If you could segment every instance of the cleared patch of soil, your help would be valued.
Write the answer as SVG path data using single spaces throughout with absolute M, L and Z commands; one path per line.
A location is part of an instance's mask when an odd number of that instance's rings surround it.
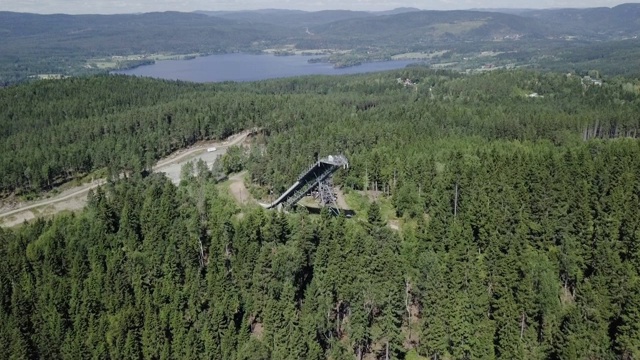
M 255 322 L 251 324 L 251 335 L 255 337 L 260 340 L 263 338 L 264 331 L 264 327 L 262 323 L 260 322 Z
M 244 178 L 246 171 L 236 174 L 229 178 L 230 182 L 230 191 L 231 193 L 238 203 L 244 205 L 252 201 L 251 196 L 244 183 Z
M 369 191 L 359 191 L 359 193 L 366 195 L 370 202 L 377 201 L 383 194 L 383 192 L 381 191 L 367 190 Z
M 42 215 L 49 215 L 66 210 L 73 211 L 81 209 L 86 205 L 86 196 L 89 191 L 105 183 L 103 179 L 95 181 L 72 188 L 66 190 L 52 198 L 25 203 L 21 203 L 14 206 L 10 209 L 3 209 L 0 212 L 0 225 L 8 227 L 17 225 Z
M 87 202 L 86 195 L 90 190 L 106 183 L 106 179 L 99 179 L 88 183 L 67 189 L 52 197 L 28 202 L 19 203 L 13 198 L 5 199 L 0 205 L 0 226 L 7 227 L 15 226 L 38 217 L 49 216 L 62 211 L 75 211 L 84 208 Z M 182 165 L 188 161 L 201 158 L 209 164 L 224 153 L 229 146 L 240 144 L 245 141 L 250 132 L 245 132 L 233 135 L 224 142 L 201 142 L 189 148 L 178 151 L 159 161 L 154 168 L 154 172 L 168 172 L 174 184 L 179 182 L 179 174 Z M 210 152 L 206 150 L 211 147 L 217 147 L 216 152 Z M 244 199 L 251 199 L 247 194 Z
M 29 221 L 37 217 L 47 217 L 63 211 L 77 211 L 82 209 L 85 207 L 87 200 L 86 194 L 93 187 L 89 187 L 69 197 L 66 197 L 61 200 L 49 202 L 44 204 L 40 204 L 36 207 L 31 208 L 18 211 L 11 215 L 0 218 L 0 225 L 7 227 L 11 227 L 19 225 L 25 221 Z
M 398 231 L 400 230 L 400 224 L 399 220 L 389 220 L 388 225 L 391 229 Z
M 226 153 L 228 147 L 242 143 L 247 137 L 248 132 L 243 132 L 232 136 L 222 143 L 210 142 L 201 142 L 187 149 L 179 150 L 158 162 L 153 168 L 154 172 L 163 173 L 175 184 L 179 184 L 182 166 L 189 162 L 195 163 L 199 160 L 203 160 L 209 168 L 219 158 Z M 207 150 L 215 147 L 216 151 L 209 151 Z
M 32 211 L 28 210 L 23 212 L 18 213 L 5 218 L 0 218 L 0 225 L 10 227 L 16 226 L 21 224 L 25 221 L 33 220 L 35 216 Z
M 347 210 L 351 210 L 351 209 L 346 202 L 344 194 L 341 189 L 340 187 L 336 187 L 335 190 L 336 195 L 337 199 L 336 201 L 339 208 L 342 209 Z

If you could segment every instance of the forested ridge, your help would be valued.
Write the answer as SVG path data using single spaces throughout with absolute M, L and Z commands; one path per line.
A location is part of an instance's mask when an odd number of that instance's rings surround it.
M 172 12 L 133 14 L 95 15 L 76 15 L 54 14 L 46 15 L 0 11 L 0 32 L 4 35 L 0 44 L 0 86 L 25 81 L 28 77 L 40 74 L 61 74 L 73 76 L 106 72 L 95 65 L 96 59 L 134 55 L 145 56 L 137 61 L 121 61 L 119 66 L 127 67 L 154 62 L 146 56 L 159 53 L 170 54 L 188 54 L 197 53 L 208 54 L 244 51 L 256 51 L 256 42 L 267 47 L 274 43 L 278 43 L 290 33 L 278 26 L 221 19 L 200 14 Z
M 578 77 L 522 71 L 497 72 L 471 76 L 412 68 L 394 72 L 344 77 L 309 77 L 240 84 L 197 85 L 113 76 L 28 84 L 2 90 L 2 132 L 2 179 L 13 176 L 2 192 L 38 187 L 22 173 L 29 164 L 60 166 L 64 177 L 106 166 L 115 174 L 129 168 L 131 178 L 114 181 L 90 194 L 86 211 L 33 222 L 14 230 L 0 229 L 0 341 L 9 358 L 61 358 L 368 359 L 631 359 L 640 357 L 640 153 L 638 80 L 610 77 L 599 87 Z M 262 129 L 249 150 L 239 155 L 254 185 L 280 192 L 308 165 L 314 154 L 345 153 L 351 167 L 339 173 L 335 181 L 347 191 L 378 191 L 379 202 L 371 202 L 356 219 L 310 214 L 303 210 L 287 214 L 236 205 L 204 170 L 185 177 L 178 187 L 160 175 L 143 176 L 145 167 L 164 152 L 202 138 L 219 137 L 250 126 Z M 404 225 L 398 232 L 390 229 L 380 202 L 390 203 Z M 76 143 L 84 144 L 81 152 L 91 159 L 83 169 L 76 166 L 66 149 Z M 31 140 L 48 157 L 21 152 Z M 65 114 L 62 109 L 76 98 L 87 104 Z M 418 87 L 400 85 L 396 78 L 410 78 Z M 101 164 L 94 153 L 112 159 Z M 50 137 L 27 137 L 40 131 Z M 28 105 L 14 100 L 30 96 Z M 61 141 L 62 133 L 75 140 Z
M 408 142 L 418 141 L 427 146 L 442 139 L 448 142 L 461 136 L 468 137 L 463 142 L 502 139 L 526 141 L 548 140 L 560 145 L 593 137 L 604 138 L 638 136 L 640 103 L 638 99 L 640 84 L 634 79 L 612 78 L 603 86 L 595 86 L 577 76 L 517 71 L 473 76 L 466 76 L 451 72 L 435 72 L 417 67 L 383 74 L 345 77 L 339 81 L 331 77 L 311 77 L 266 81 L 248 84 L 196 84 L 114 76 L 74 78 L 57 82 L 45 81 L 0 90 L 0 150 L 4 155 L 0 160 L 0 193 L 39 191 L 59 182 L 102 168 L 109 168 L 114 175 L 126 170 L 138 171 L 149 168 L 159 157 L 203 139 L 222 138 L 248 127 L 262 127 L 267 134 L 284 135 L 272 137 L 270 155 L 255 162 L 271 168 L 260 173 L 260 182 L 278 185 L 280 191 L 298 170 L 307 166 L 314 151 L 330 152 L 338 150 L 357 156 L 391 156 Z M 396 77 L 414 79 L 418 87 L 407 88 L 397 83 Z M 373 150 L 369 147 L 388 136 L 393 136 Z M 359 177 L 364 176 L 363 169 L 356 165 Z M 541 98 L 528 98 L 531 93 L 538 93 Z M 363 125 L 367 131 L 353 132 Z
M 422 57 L 426 62 L 462 70 L 474 70 L 487 63 L 503 66 L 530 66 L 561 71 L 598 69 L 610 73 L 638 76 L 638 42 L 640 5 L 629 2 L 611 8 L 553 9 L 510 11 L 500 10 L 466 11 L 423 11 L 408 8 L 379 12 L 330 10 L 313 12 L 274 10 L 223 12 L 185 13 L 176 12 L 100 15 L 35 14 L 0 11 L 0 87 L 40 78 L 88 75 L 153 63 L 157 59 L 181 55 L 188 56 L 241 52 L 259 53 L 274 49 L 281 54 L 320 49 L 333 55 L 326 60 L 339 67 L 356 65 L 365 62 L 390 60 L 393 55 L 441 52 L 446 56 Z

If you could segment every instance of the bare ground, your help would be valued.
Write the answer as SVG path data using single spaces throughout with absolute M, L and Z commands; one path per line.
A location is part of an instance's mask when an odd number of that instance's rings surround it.
M 339 186 L 335 190 L 337 201 L 336 201 L 339 208 L 345 210 L 352 210 L 346 202 L 344 194 Z
M 254 322 L 251 326 L 251 335 L 259 340 L 263 338 L 264 331 L 264 327 L 262 323 L 260 322 Z
M 18 225 L 37 217 L 50 216 L 62 211 L 76 211 L 82 209 L 86 204 L 86 196 L 89 191 L 105 183 L 106 179 L 99 179 L 88 183 L 67 189 L 59 194 L 51 198 L 19 203 L 14 200 L 0 203 L 0 226 L 5 227 L 10 227 Z M 160 160 L 153 168 L 154 172 L 166 172 L 169 168 L 174 167 L 179 163 L 188 161 L 210 153 L 206 152 L 206 148 L 214 146 L 217 147 L 216 156 L 220 156 L 225 153 L 228 147 L 242 143 L 247 137 L 250 132 L 246 131 L 241 133 L 233 135 L 223 142 L 215 142 L 211 141 L 199 143 L 189 148 L 177 151 L 167 157 Z
M 65 210 L 74 211 L 83 208 L 86 203 L 86 194 L 91 190 L 105 183 L 105 179 L 101 179 L 68 189 L 50 199 L 44 199 L 31 202 L 19 203 L 12 208 L 4 208 L 0 209 L 0 225 L 8 227 L 21 224 L 26 220 L 31 220 L 39 215 L 52 214 Z
M 25 221 L 29 221 L 38 217 L 43 217 L 50 216 L 63 211 L 77 211 L 83 209 L 86 204 L 86 194 L 89 189 L 78 194 L 72 194 L 72 196 L 45 203 L 47 204 L 40 204 L 36 207 L 31 207 L 28 209 L 19 209 L 19 211 L 7 216 L 0 217 L 0 226 L 11 227 L 16 226 L 21 224 Z
M 358 191 L 359 194 L 366 196 L 371 202 L 376 201 L 383 195 L 383 192 L 381 191 L 367 190 L 369 191 Z
M 231 193 L 238 203 L 244 205 L 252 201 L 252 198 L 246 187 L 244 183 L 244 178 L 246 171 L 236 174 L 229 178 L 230 182 L 231 180 L 230 189 Z
M 399 220 L 389 220 L 388 225 L 391 229 L 398 231 L 400 230 L 400 224 Z

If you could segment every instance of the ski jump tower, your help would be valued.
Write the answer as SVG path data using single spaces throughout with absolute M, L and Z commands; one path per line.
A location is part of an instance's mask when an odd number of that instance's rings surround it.
M 260 204 L 265 208 L 269 209 L 281 206 L 284 208 L 288 208 L 294 205 L 305 196 L 313 193 L 317 195 L 321 206 L 334 205 L 334 209 L 338 209 L 333 191 L 332 179 L 331 178 L 334 172 L 341 168 L 348 168 L 348 161 L 346 157 L 342 155 L 332 155 L 320 159 L 300 175 L 295 183 L 273 202 L 269 204 Z

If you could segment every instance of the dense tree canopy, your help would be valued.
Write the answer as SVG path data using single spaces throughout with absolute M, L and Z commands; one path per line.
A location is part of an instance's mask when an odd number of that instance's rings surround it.
M 391 165 L 408 144 L 413 144 L 415 151 L 432 150 L 446 143 L 459 142 L 478 146 L 480 142 L 501 139 L 528 141 L 548 140 L 559 146 L 579 139 L 638 136 L 640 104 L 637 81 L 615 78 L 602 86 L 586 85 L 579 77 L 529 72 L 502 72 L 468 77 L 452 73 L 428 71 L 420 67 L 382 74 L 346 77 L 340 80 L 330 77 L 309 77 L 244 84 L 201 85 L 113 76 L 46 81 L 0 90 L 0 193 L 37 191 L 101 168 L 109 168 L 114 175 L 124 170 L 138 170 L 150 167 L 159 157 L 203 139 L 219 138 L 252 126 L 261 126 L 267 134 L 277 135 L 270 140 L 269 150 L 256 181 L 282 187 L 306 165 L 314 152 L 343 151 L 357 160 L 357 176 L 363 178 L 366 165 L 373 160 L 370 177 L 376 182 L 389 175 Z M 419 85 L 409 90 L 398 83 L 396 77 L 411 78 Z M 543 97 L 531 98 L 526 96 L 534 92 Z M 352 131 L 364 127 L 368 131 Z
M 372 202 L 356 220 L 299 211 L 287 214 L 239 206 L 222 194 L 207 175 L 188 176 L 177 188 L 159 174 L 143 178 L 136 170 L 129 179 L 114 181 L 90 194 L 87 210 L 0 232 L 0 342 L 13 358 L 41 358 L 390 359 L 422 357 L 432 359 L 631 359 L 640 356 L 640 250 L 640 144 L 636 138 L 640 100 L 631 79 L 611 79 L 601 86 L 585 86 L 580 78 L 520 71 L 473 76 L 409 69 L 397 72 L 339 78 L 311 77 L 242 84 L 195 85 L 118 77 L 103 77 L 34 84 L 2 90 L 2 138 L 2 178 L 4 192 L 38 187 L 23 171 L 32 164 L 61 170 L 51 180 L 108 166 L 115 171 L 143 169 L 159 156 L 201 138 L 220 137 L 251 125 L 262 128 L 250 151 L 235 150 L 227 161 L 228 172 L 245 166 L 256 184 L 280 191 L 307 166 L 316 150 L 322 155 L 343 152 L 351 163 L 335 180 L 349 190 L 378 190 L 405 222 L 399 232 L 390 229 L 380 203 Z M 81 169 L 67 153 L 78 143 L 90 161 Z M 398 84 L 396 77 L 412 78 L 418 90 Z M 33 96 L 29 106 L 9 99 Z M 68 108 L 85 95 L 86 105 Z

